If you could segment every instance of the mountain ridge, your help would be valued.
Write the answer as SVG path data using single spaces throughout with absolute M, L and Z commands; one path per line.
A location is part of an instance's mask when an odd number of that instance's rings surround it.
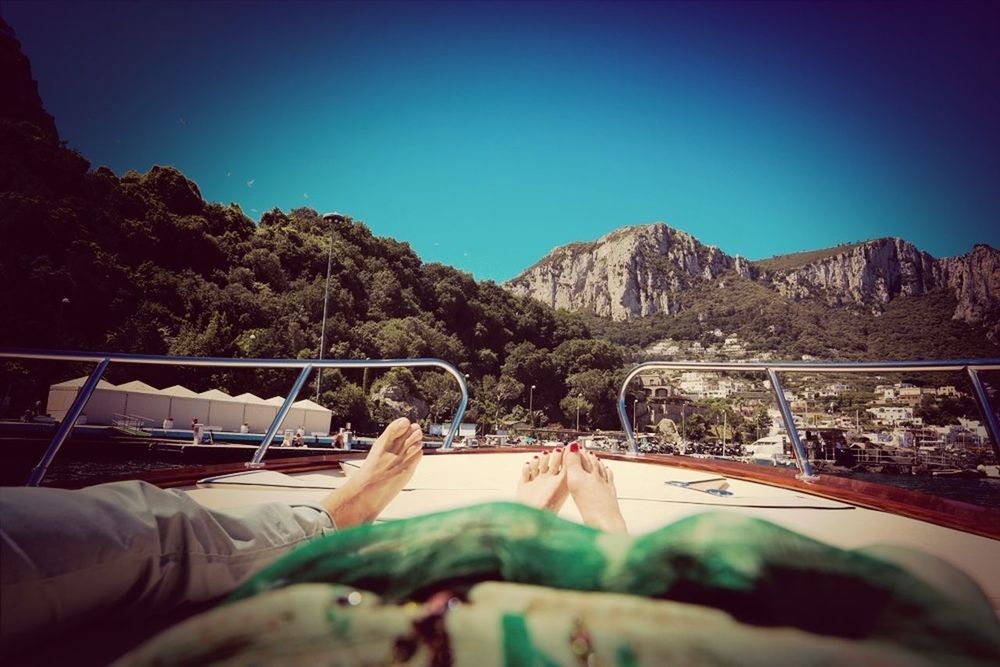
M 1000 342 L 1000 250 L 985 244 L 977 244 L 965 255 L 937 259 L 900 237 L 885 237 L 753 261 L 726 253 L 664 223 L 621 227 L 595 240 L 558 247 L 503 286 L 517 295 L 529 296 L 552 307 L 587 312 L 619 321 L 661 314 L 675 317 L 683 306 L 679 296 L 702 281 L 718 281 L 728 270 L 767 287 L 781 298 L 797 302 L 815 300 L 835 308 L 862 309 L 878 316 L 892 300 L 905 296 L 918 297 L 946 289 L 957 301 L 952 318 L 983 328 L 989 341 Z

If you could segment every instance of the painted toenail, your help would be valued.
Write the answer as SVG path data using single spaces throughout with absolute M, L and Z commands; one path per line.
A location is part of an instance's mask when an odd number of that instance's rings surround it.
M 579 451 L 579 447 L 578 443 L 574 442 L 572 443 L 571 443 L 569 447 L 571 452 L 577 452 Z
M 555 451 L 557 453 L 561 452 L 563 450 L 560 448 L 556 448 Z

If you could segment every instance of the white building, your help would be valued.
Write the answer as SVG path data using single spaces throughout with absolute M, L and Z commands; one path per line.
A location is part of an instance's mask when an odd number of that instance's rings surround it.
M 914 417 L 912 407 L 904 406 L 879 406 L 871 408 L 867 408 L 866 412 L 872 415 L 876 422 L 888 425 L 904 424 L 921 425 L 923 419 Z
M 281 396 L 265 400 L 248 393 L 235 397 L 215 389 L 199 393 L 178 385 L 160 390 L 137 380 L 116 386 L 101 380 L 84 409 L 88 424 L 110 425 L 123 417 L 137 418 L 147 427 L 160 427 L 186 429 L 195 418 L 209 430 L 239 432 L 242 424 L 247 423 L 251 432 L 263 433 L 270 426 L 284 401 Z M 293 403 L 278 430 L 302 428 L 306 433 L 327 435 L 330 431 L 332 411 L 309 400 L 305 399 Z M 87 376 L 51 385 L 46 410 L 56 420 L 63 420 Z

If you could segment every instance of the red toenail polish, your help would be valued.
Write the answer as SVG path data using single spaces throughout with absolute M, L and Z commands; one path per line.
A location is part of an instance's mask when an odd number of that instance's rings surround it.
M 578 443 L 574 442 L 570 444 L 570 451 L 574 452 L 578 452 L 579 451 L 579 447 Z
M 533 456 L 534 459 L 538 459 L 539 457 L 536 455 Z
M 555 451 L 556 452 L 558 453 L 562 451 L 562 449 L 560 448 L 556 448 Z

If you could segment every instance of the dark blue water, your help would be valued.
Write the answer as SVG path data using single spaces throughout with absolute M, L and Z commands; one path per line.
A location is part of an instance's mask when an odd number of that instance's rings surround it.
M 1000 508 L 1000 479 L 992 478 L 954 478 L 917 475 L 892 475 L 872 473 L 853 473 L 847 477 L 874 483 L 885 484 L 929 494 L 987 507 Z
M 179 468 L 190 467 L 190 463 L 179 462 L 175 457 L 171 459 L 147 455 L 140 458 L 123 458 L 115 460 L 81 460 L 70 457 L 56 458 L 51 465 L 43 482 L 43 486 L 54 486 L 91 479 L 97 480 Z

